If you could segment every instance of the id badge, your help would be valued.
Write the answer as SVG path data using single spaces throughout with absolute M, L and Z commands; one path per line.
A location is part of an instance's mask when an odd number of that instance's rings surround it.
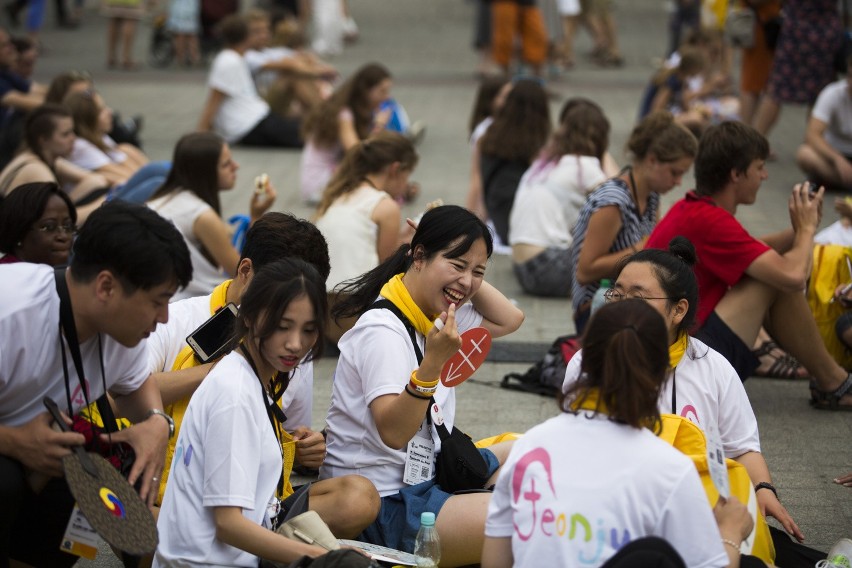
M 408 485 L 415 485 L 425 481 L 431 480 L 434 476 L 434 443 L 431 437 L 431 430 L 424 420 L 415 436 L 409 442 L 407 448 L 403 481 Z
M 84 558 L 91 560 L 95 559 L 98 551 L 98 547 L 100 539 L 97 533 L 91 526 L 77 505 L 75 504 L 70 517 L 65 533 L 61 542 L 60 549 L 65 552 Z

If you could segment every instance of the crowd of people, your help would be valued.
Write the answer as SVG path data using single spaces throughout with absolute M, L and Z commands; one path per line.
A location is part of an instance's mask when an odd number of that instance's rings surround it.
M 852 189 L 852 77 L 818 72 L 814 54 L 789 45 L 830 13 L 828 3 L 786 2 L 764 89 L 741 91 L 738 107 L 755 115 L 731 121 L 729 53 L 718 24 L 695 25 L 690 1 L 677 2 L 671 32 L 681 38 L 645 95 L 646 106 L 626 141 L 627 164 L 620 168 L 610 151 L 610 122 L 602 105 L 583 97 L 568 99 L 553 122 L 541 68 L 548 53 L 544 1 L 497 0 L 477 6 L 489 19 L 494 60 L 506 72 L 519 29 L 522 55 L 534 76 L 488 77 L 480 86 L 470 122 L 470 183 L 465 205 L 431 203 L 418 219 L 403 219 L 402 206 L 418 194 L 411 176 L 423 157 L 416 148 L 421 134 L 392 95 L 392 72 L 382 63 L 366 63 L 346 78 L 318 56 L 336 53 L 343 36 L 358 34 L 344 1 L 316 1 L 314 50 L 289 27 L 307 17 L 303 2 L 271 2 L 217 22 L 221 49 L 212 61 L 195 132 L 178 134 L 171 161 L 151 161 L 87 75 L 67 71 L 44 86 L 21 74 L 8 31 L 0 29 L 0 268 L 0 566 L 72 566 L 77 558 L 58 549 L 75 501 L 62 474 L 62 458 L 86 441 L 79 431 L 58 432 L 42 405 L 45 396 L 60 405 L 69 424 L 97 420 L 96 401 L 110 405 L 124 426 L 109 441 L 129 444 L 136 456 L 127 477 L 156 519 L 160 543 L 151 558 L 121 556 L 125 565 L 224 566 L 282 565 L 329 552 L 318 540 L 290 538 L 284 530 L 293 517 L 312 511 L 334 536 L 412 552 L 423 512 L 434 513 L 442 566 L 538 566 L 545 557 L 562 566 L 801 566 L 826 554 L 799 545 L 806 536 L 778 496 L 743 381 L 766 370 L 809 378 L 810 405 L 824 411 L 852 411 L 852 375 L 826 346 L 805 295 L 827 191 Z M 511 254 L 511 270 L 525 294 L 563 298 L 583 347 L 569 362 L 553 417 L 519 436 L 471 450 L 481 472 L 463 491 L 452 488 L 440 454 L 464 437 L 456 390 L 439 378 L 469 329 L 482 328 L 495 339 L 519 330 L 526 314 L 485 278 L 495 253 Z M 756 238 L 736 219 L 737 210 L 755 202 L 772 156 L 766 127 L 783 101 L 813 105 L 795 158 L 806 180 L 790 189 L 790 228 Z M 223 215 L 219 194 L 238 186 L 235 146 L 271 146 L 301 152 L 301 198 L 317 210 L 312 221 L 284 213 L 269 175 L 254 179 L 241 240 Z M 574 66 L 572 36 L 581 22 L 591 30 L 599 65 L 623 65 L 610 2 L 562 0 L 556 3 L 564 41 L 555 48 L 564 67 Z M 662 435 L 675 417 L 720 440 L 722 456 L 744 470 L 747 491 L 724 498 L 711 491 L 695 457 Z M 169 24 L 181 57 L 199 63 L 195 36 L 201 2 L 174 0 Z M 338 352 L 325 427 L 313 415 L 315 362 L 328 347 Z M 747 2 L 755 10 L 755 41 L 769 41 L 772 2 Z M 695 186 L 665 212 L 660 202 L 694 167 Z M 130 33 L 135 15 L 113 10 L 109 37 Z M 778 75 L 805 65 L 811 80 L 782 87 Z M 199 331 L 227 321 L 214 345 L 202 345 Z M 852 316 L 837 323 L 839 340 L 852 347 Z M 852 306 L 852 283 L 843 281 L 831 299 Z M 852 205 L 841 199 L 836 207 L 850 229 Z M 316 481 L 295 487 L 294 470 L 316 476 Z M 126 54 L 108 63 L 131 69 L 136 63 Z M 82 353 L 82 367 L 67 364 L 74 352 Z M 768 516 L 783 528 L 768 531 Z M 852 486 L 849 473 L 834 482 Z

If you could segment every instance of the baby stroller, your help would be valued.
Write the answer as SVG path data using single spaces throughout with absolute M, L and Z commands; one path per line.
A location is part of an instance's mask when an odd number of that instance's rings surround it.
M 202 60 L 207 62 L 221 49 L 221 42 L 215 30 L 217 24 L 225 17 L 239 11 L 239 0 L 201 0 L 201 31 L 199 40 Z M 174 59 L 175 55 L 172 33 L 168 30 L 166 25 L 168 17 L 166 13 L 160 13 L 152 21 L 152 32 L 149 53 L 149 63 L 152 67 L 161 68 L 169 66 Z

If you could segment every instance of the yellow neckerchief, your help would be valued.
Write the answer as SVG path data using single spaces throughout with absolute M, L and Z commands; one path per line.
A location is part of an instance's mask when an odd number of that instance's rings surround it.
M 168 406 L 164 409 L 173 419 L 175 423 L 175 435 L 169 440 L 164 470 L 161 478 L 158 499 L 158 504 L 162 502 L 174 454 L 176 450 L 176 444 L 183 418 L 189 403 L 189 396 Z M 292 469 L 295 452 L 295 444 L 292 437 L 280 426 L 275 429 L 284 451 L 284 492 L 278 498 L 284 498 L 293 492 L 292 487 L 289 482 L 289 476 Z M 214 289 L 210 297 L 210 314 L 212 315 L 227 303 L 227 293 L 233 281 L 228 279 Z M 180 352 L 170 370 L 174 371 L 191 368 L 200 365 L 191 347 L 186 346 Z
M 684 355 L 688 344 L 688 334 L 685 332 L 681 332 L 676 340 L 669 348 L 670 368 L 673 369 L 677 367 Z
M 598 388 L 592 388 L 587 390 L 585 394 L 571 402 L 570 406 L 572 410 L 576 411 L 583 410 L 590 410 L 605 414 L 609 414 L 605 403 L 600 400 L 600 392 Z
M 402 273 L 396 275 L 383 285 L 379 294 L 396 305 L 422 335 L 426 336 L 433 325 L 434 318 L 427 317 L 414 301 L 402 280 L 404 274 Z

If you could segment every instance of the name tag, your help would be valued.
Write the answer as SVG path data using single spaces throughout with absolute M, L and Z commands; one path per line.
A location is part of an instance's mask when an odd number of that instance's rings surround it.
M 434 476 L 434 443 L 431 437 L 431 428 L 429 428 L 424 420 L 417 433 L 409 442 L 407 448 L 403 481 L 408 485 L 415 485 L 427 480 L 431 480 Z
M 65 552 L 91 560 L 95 559 L 98 551 L 99 537 L 97 533 L 91 526 L 77 505 L 75 504 L 64 535 L 60 545 L 60 549 Z

